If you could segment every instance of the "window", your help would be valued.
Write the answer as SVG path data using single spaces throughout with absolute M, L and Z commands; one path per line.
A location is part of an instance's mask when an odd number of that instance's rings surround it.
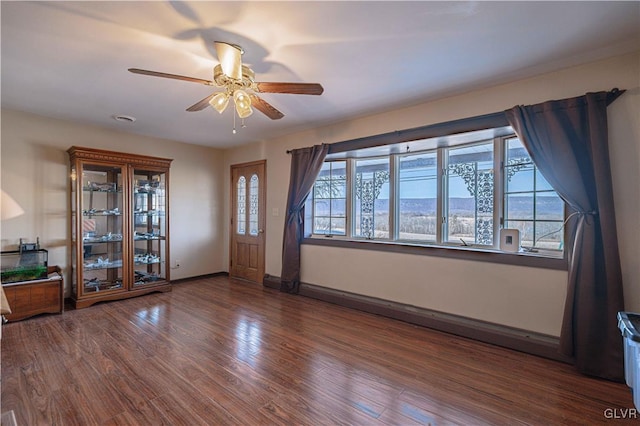
M 494 179 L 493 142 L 444 150 L 447 161 L 445 185 L 445 192 L 447 196 L 445 204 L 445 241 L 465 244 L 472 243 L 482 245 L 493 245 Z
M 399 221 L 398 240 L 413 240 L 435 242 L 437 235 L 437 210 L 438 176 L 437 156 L 435 152 L 427 152 L 418 154 L 404 155 L 399 158 L 399 175 L 398 183 L 399 187 L 398 196 L 399 201 L 398 212 L 398 223 Z
M 313 234 L 336 235 L 346 235 L 346 184 L 347 180 L 346 161 L 334 161 L 324 163 L 315 184 L 312 192 L 313 196 Z
M 378 238 L 389 238 L 389 157 L 380 159 L 355 160 L 355 177 L 353 181 L 353 192 L 355 196 L 355 229 L 353 235 L 369 239 Z
M 505 179 L 504 202 L 504 228 L 519 228 L 522 246 L 537 249 L 563 250 L 563 240 L 564 203 L 540 173 L 522 144 L 516 137 L 505 140 L 505 152 L 504 175 Z
M 563 235 L 564 203 L 542 176 L 521 143 L 507 126 L 507 131 L 490 137 L 485 131 L 471 132 L 446 139 L 414 141 L 403 146 L 399 144 L 351 151 L 338 158 L 328 158 L 323 166 L 308 202 L 313 206 L 313 234 L 353 240 L 371 240 L 416 245 L 499 250 L 499 227 L 520 229 L 522 247 L 553 257 L 561 257 L 563 253 Z

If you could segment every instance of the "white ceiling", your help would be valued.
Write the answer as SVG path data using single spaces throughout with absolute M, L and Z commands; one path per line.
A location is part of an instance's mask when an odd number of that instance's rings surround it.
M 362 1 L 340 2 L 14 2 L 1 1 L 1 107 L 136 133 L 214 147 L 231 147 L 315 127 L 497 84 L 640 49 L 640 2 L 481 2 L 366 2 Z M 126 69 L 134 67 L 207 79 L 212 79 L 212 68 L 218 63 L 213 45 L 216 40 L 238 44 L 244 48 L 243 62 L 256 71 L 256 81 L 321 83 L 325 90 L 322 96 L 265 94 L 261 96 L 286 116 L 274 122 L 257 111 L 246 120 L 247 127 L 232 135 L 232 107 L 221 116 L 210 108 L 195 113 L 184 110 L 216 89 L 195 83 L 131 74 Z M 119 114 L 137 117 L 136 123 L 121 123 L 111 117 Z

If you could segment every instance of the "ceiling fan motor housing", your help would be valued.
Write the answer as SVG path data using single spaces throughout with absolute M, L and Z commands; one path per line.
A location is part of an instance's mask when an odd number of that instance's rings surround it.
M 255 74 L 249 67 L 242 65 L 242 79 L 240 80 L 230 77 L 223 72 L 221 65 L 217 64 L 214 68 L 213 73 L 213 79 L 218 86 L 236 89 L 253 89 L 254 86 Z

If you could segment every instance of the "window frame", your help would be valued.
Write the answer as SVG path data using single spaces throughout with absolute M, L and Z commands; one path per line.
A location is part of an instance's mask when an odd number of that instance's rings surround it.
M 347 234 L 342 237 L 355 240 L 376 241 L 393 241 L 393 223 L 394 223 L 392 210 L 394 210 L 390 204 L 392 199 L 394 199 L 392 185 L 394 169 L 392 156 L 372 156 L 370 157 L 360 157 L 346 160 L 348 165 L 347 168 L 350 171 L 347 180 L 347 186 L 351 192 L 349 193 L 350 209 L 347 214 L 351 219 L 351 225 Z M 389 237 L 370 238 L 361 236 L 355 236 L 357 224 L 356 221 L 356 205 L 355 198 L 356 186 L 357 161 L 368 160 L 379 160 L 386 159 L 389 166 L 389 216 L 388 231 Z M 374 210 L 374 219 L 375 217 L 375 208 Z
M 332 207 L 333 201 L 341 198 L 331 196 L 328 198 L 321 198 L 329 201 L 329 216 L 316 216 L 315 182 L 312 188 L 309 199 L 313 200 L 310 206 L 308 206 L 311 213 L 311 234 L 317 236 L 324 236 L 329 235 L 346 237 L 349 233 L 350 207 L 350 191 L 348 185 L 349 180 L 350 166 L 349 162 L 341 159 L 337 159 L 331 162 L 344 161 L 345 165 L 345 199 L 345 234 L 335 234 L 331 232 L 332 228 L 332 220 L 334 217 L 339 218 L 339 216 L 332 216 Z M 321 217 L 329 219 L 329 233 L 315 233 L 316 225 L 315 221 L 316 217 Z M 328 181 L 331 189 L 334 180 L 333 177 L 333 165 L 329 170 L 329 177 Z M 330 162 L 324 162 L 325 164 Z
M 320 234 L 309 233 L 313 228 L 307 227 L 303 244 L 324 245 L 405 253 L 485 261 L 508 264 L 563 270 L 567 270 L 566 248 L 560 251 L 541 249 L 535 252 L 504 252 L 499 249 L 499 232 L 505 220 L 505 180 L 506 146 L 508 140 L 518 137 L 511 129 L 510 133 L 498 135 L 492 138 L 493 148 L 493 245 L 471 244 L 467 246 L 445 241 L 444 205 L 445 191 L 444 185 L 446 170 L 445 159 L 451 150 L 466 146 L 485 144 L 491 140 L 486 138 L 471 142 L 440 146 L 412 151 L 407 147 L 406 152 L 390 152 L 384 155 L 361 155 L 362 148 L 325 161 L 346 161 L 347 180 L 346 221 L 346 235 Z M 399 239 L 399 224 L 400 158 L 430 152 L 435 152 L 437 160 L 437 230 L 436 241 Z M 355 226 L 355 203 L 353 195 L 355 178 L 355 161 L 376 158 L 387 158 L 389 162 L 389 237 L 384 239 L 378 238 L 370 239 L 354 236 Z M 566 218 L 567 209 L 565 205 L 564 214 Z M 309 215 L 313 222 L 313 213 Z M 311 192 L 309 199 L 314 199 Z
M 561 219 L 538 219 L 538 199 L 545 194 L 553 194 L 559 198 L 557 192 L 549 185 L 549 189 L 539 189 L 538 182 L 539 167 L 535 164 L 529 155 L 530 162 L 517 164 L 508 164 L 508 142 L 513 139 L 517 139 L 524 149 L 527 150 L 517 136 L 512 137 L 505 137 L 503 145 L 503 172 L 501 181 L 503 185 L 502 191 L 503 213 L 503 217 L 501 221 L 501 225 L 507 228 L 507 222 L 523 222 L 533 224 L 531 247 L 522 245 L 525 250 L 529 250 L 534 252 L 539 251 L 556 253 L 564 250 L 560 250 L 545 248 L 536 245 L 546 236 L 555 234 L 557 232 L 547 233 L 539 230 L 539 226 L 543 223 L 554 223 L 558 230 L 562 232 L 561 242 L 563 247 L 566 238 L 565 231 L 565 224 L 567 217 L 567 207 L 565 202 Z M 519 166 L 517 165 L 530 165 L 532 176 L 531 189 L 526 191 L 508 190 L 508 175 L 507 168 Z M 531 194 L 532 200 L 532 219 L 516 218 L 508 218 L 508 198 L 511 194 L 516 196 L 519 194 Z M 541 175 L 541 179 L 547 180 Z
M 502 171 L 496 161 L 496 157 L 500 156 L 501 143 L 504 137 L 500 138 L 495 138 L 491 141 L 485 140 L 443 148 L 442 169 L 442 177 L 443 181 L 441 185 L 443 193 L 441 196 L 443 205 L 439 211 L 442 221 L 442 237 L 438 241 L 438 245 L 455 247 L 460 246 L 460 243 L 448 240 L 449 220 L 444 218 L 449 216 L 449 179 L 448 181 L 450 160 L 449 159 L 451 150 L 471 147 L 483 145 L 492 144 L 492 154 L 493 158 L 492 162 L 493 180 L 493 210 L 492 218 L 494 223 L 492 235 L 492 245 L 473 243 L 469 246 L 480 248 L 491 248 L 496 247 L 498 240 L 496 236 L 498 228 L 494 224 L 499 223 L 499 218 L 501 213 L 496 204 L 496 183 L 500 178 Z M 474 241 L 478 238 L 474 236 Z M 467 247 L 464 243 L 462 247 Z
M 391 226 L 393 229 L 392 241 L 400 243 L 429 245 L 430 244 L 438 244 L 442 237 L 443 232 L 442 215 L 439 214 L 442 210 L 442 187 L 443 177 L 439 166 L 442 161 L 442 151 L 436 148 L 426 150 L 411 152 L 400 153 L 393 156 L 394 172 L 395 184 L 391 185 L 394 189 L 395 196 L 394 201 L 393 217 L 398 216 Z M 435 240 L 400 238 L 400 220 L 402 213 L 400 210 L 400 184 L 401 186 L 400 175 L 401 169 L 400 164 L 403 158 L 435 153 L 436 167 L 436 211 Z

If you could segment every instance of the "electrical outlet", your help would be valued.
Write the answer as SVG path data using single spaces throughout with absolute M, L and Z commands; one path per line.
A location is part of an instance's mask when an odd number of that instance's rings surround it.
M 176 260 L 175 263 L 175 267 L 176 269 L 180 268 L 181 261 L 180 260 Z

